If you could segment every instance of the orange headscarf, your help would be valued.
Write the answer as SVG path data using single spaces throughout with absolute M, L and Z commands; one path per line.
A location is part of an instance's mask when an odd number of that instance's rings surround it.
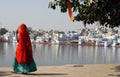
M 31 40 L 30 42 L 29 32 L 25 24 L 21 24 L 18 28 L 17 31 L 18 35 L 17 33 L 18 43 L 16 50 L 16 57 L 18 64 L 22 63 L 26 63 L 28 66 L 30 64 L 33 58 L 32 49 Z
M 71 21 L 75 20 L 74 19 L 74 16 L 73 16 L 71 7 L 70 0 L 68 0 L 67 5 L 68 9 L 68 13 Z

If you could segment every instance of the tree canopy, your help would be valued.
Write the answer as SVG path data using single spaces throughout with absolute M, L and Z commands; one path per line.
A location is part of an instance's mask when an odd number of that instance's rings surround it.
M 0 28 L 0 35 L 3 35 L 7 32 L 9 31 L 5 28 Z
M 102 25 L 106 25 L 104 26 L 110 25 L 108 26 L 112 28 L 114 27 L 118 27 L 120 24 L 120 0 L 92 0 L 92 2 L 89 1 L 91 0 L 70 0 L 70 4 L 71 4 L 72 11 L 74 14 L 74 20 L 72 21 L 83 21 L 85 25 L 86 23 L 89 24 L 93 24 L 95 22 L 99 22 L 101 26 Z M 55 11 L 57 5 L 58 6 L 59 6 L 62 13 L 66 13 L 68 8 L 67 4 L 68 0 L 54 0 L 50 2 L 49 1 L 49 6 L 47 7 L 54 9 Z

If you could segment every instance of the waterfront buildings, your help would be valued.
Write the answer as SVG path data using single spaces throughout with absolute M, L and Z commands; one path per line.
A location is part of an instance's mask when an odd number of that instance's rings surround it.
M 114 46 L 119 45 L 120 41 L 120 31 L 118 28 L 117 30 L 109 28 L 110 29 L 99 28 L 91 29 L 85 28 L 81 28 L 83 29 L 80 29 L 76 31 L 71 31 L 65 32 L 56 30 L 46 31 L 40 29 L 36 31 L 30 32 L 30 38 L 32 43 L 38 43 L 42 44 L 40 43 L 47 44 L 71 44 L 75 43 L 79 45 L 87 45 L 106 46 L 106 47 L 109 46 Z M 15 33 L 13 32 L 7 32 L 7 33 L 0 37 L 2 37 L 2 41 L 3 40 L 7 42 L 16 42 L 16 40 Z

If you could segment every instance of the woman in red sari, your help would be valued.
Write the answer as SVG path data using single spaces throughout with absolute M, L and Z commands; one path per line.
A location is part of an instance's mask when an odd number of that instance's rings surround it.
M 29 35 L 29 32 L 27 26 L 24 24 L 22 24 L 18 27 L 17 32 L 17 38 L 18 44 L 16 49 L 16 53 L 15 56 L 16 54 L 14 62 L 13 69 L 15 73 L 23 73 L 24 74 L 35 71 L 37 70 L 36 65 L 33 58 L 32 47 Z

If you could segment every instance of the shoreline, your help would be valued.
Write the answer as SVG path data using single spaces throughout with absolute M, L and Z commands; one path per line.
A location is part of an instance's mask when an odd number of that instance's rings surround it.
M 80 46 L 95 46 L 93 47 L 97 46 L 95 47 L 99 46 L 104 47 L 107 47 L 103 45 L 104 44 L 99 45 L 95 45 L 95 42 L 93 41 L 83 42 L 82 44 L 78 44 L 78 42 L 74 42 L 66 41 L 62 41 L 62 42 L 51 44 L 53 43 L 48 42 L 42 43 L 38 43 L 32 42 L 32 44 L 36 45 L 36 44 L 49 45 L 68 45 L 75 46 L 73 45 Z M 113 47 L 120 48 L 120 43 L 119 43 L 114 46 L 111 45 L 107 46 L 108 47 Z
M 27 74 L 29 75 L 19 74 L 12 73 L 13 70 L 12 67 L 0 67 L 0 76 L 5 77 L 119 77 L 120 75 L 120 64 L 93 64 L 95 65 L 89 64 L 67 64 L 69 65 L 54 66 L 38 66 L 37 68 L 38 70 L 34 72 L 30 73 Z
M 84 41 L 83 42 L 82 44 L 78 44 L 78 42 L 65 41 L 61 41 L 58 43 L 44 42 L 38 42 L 38 43 L 33 41 L 32 44 L 34 45 L 38 44 L 45 45 L 68 45 L 75 46 L 73 45 L 80 46 L 94 46 L 95 48 L 95 46 L 108 47 L 113 47 L 120 48 L 120 43 L 118 43 L 114 46 L 110 45 L 108 46 L 104 46 L 104 44 L 96 45 L 96 42 L 94 41 L 86 41 L 88 42 Z M 7 43 L 16 43 L 16 42 L 2 41 L 0 41 L 0 42 Z

